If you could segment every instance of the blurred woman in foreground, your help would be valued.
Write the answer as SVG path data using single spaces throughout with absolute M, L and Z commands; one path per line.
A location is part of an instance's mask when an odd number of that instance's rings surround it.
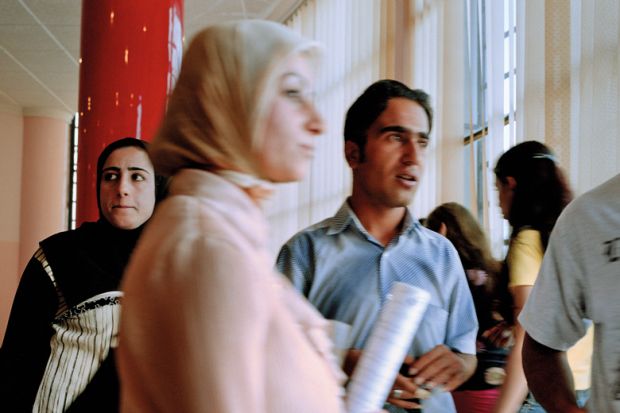
M 161 128 L 150 151 L 157 171 L 172 176 L 168 197 L 145 232 L 128 269 L 124 286 L 126 294 L 121 325 L 119 364 L 122 382 L 122 408 L 126 411 L 260 413 L 326 413 L 343 411 L 341 381 L 343 377 L 331 354 L 331 345 L 325 332 L 326 321 L 272 269 L 273 260 L 267 250 L 267 222 L 259 204 L 273 190 L 273 183 L 298 181 L 308 170 L 317 136 L 322 133 L 323 123 L 312 102 L 317 46 L 277 23 L 248 20 L 215 25 L 200 32 L 192 41 L 184 57 L 181 72 Z

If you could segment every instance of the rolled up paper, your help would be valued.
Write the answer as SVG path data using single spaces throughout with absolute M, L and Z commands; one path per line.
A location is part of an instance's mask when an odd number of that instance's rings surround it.
M 347 402 L 347 413 L 366 413 L 379 411 L 383 406 L 391 389 L 425 311 L 430 300 L 430 294 L 425 290 L 400 282 L 395 282 L 380 313 L 377 321 L 371 332 L 361 356 L 352 376 L 348 387 Z

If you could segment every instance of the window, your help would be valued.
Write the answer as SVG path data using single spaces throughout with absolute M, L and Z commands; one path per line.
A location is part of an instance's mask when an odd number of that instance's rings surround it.
M 68 229 L 76 229 L 76 209 L 77 187 L 77 170 L 78 148 L 78 139 L 79 117 L 77 113 L 76 113 L 73 118 L 71 125 L 70 132 L 69 159 L 69 173 L 68 186 L 67 209 L 67 225 Z
M 516 143 L 516 83 L 517 79 L 516 62 L 516 0 L 466 0 L 465 25 L 465 104 L 464 147 L 465 169 L 469 190 L 465 201 L 474 214 L 488 231 L 493 250 L 497 257 L 503 257 L 505 252 L 505 243 L 509 236 L 509 227 L 501 216 L 495 191 L 493 167 L 500 154 Z

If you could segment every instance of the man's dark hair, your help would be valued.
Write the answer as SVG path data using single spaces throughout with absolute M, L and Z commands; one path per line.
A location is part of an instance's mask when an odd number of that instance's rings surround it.
M 403 98 L 408 99 L 417 103 L 423 108 L 427 116 L 429 124 L 428 134 L 432 128 L 433 113 L 430 103 L 430 99 L 428 94 L 422 90 L 418 89 L 411 89 L 404 84 L 398 81 L 389 79 L 384 79 L 374 83 L 365 90 L 356 100 L 351 106 L 347 112 L 344 130 L 344 137 L 345 141 L 352 141 L 358 145 L 360 152 L 360 159 L 364 160 L 364 151 L 367 138 L 367 133 L 369 128 L 387 107 L 390 99 L 397 98 Z

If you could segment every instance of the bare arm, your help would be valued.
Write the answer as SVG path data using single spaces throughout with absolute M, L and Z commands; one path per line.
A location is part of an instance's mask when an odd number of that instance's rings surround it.
M 537 401 L 550 413 L 584 413 L 588 410 L 578 407 L 573 389 L 572 376 L 567 361 L 565 352 L 554 350 L 537 342 L 526 333 L 523 348 L 523 360 L 524 370 L 531 389 Z
M 500 396 L 493 411 L 495 413 L 512 413 L 517 412 L 528 394 L 528 388 L 527 383 L 523 369 L 522 356 L 521 356 L 525 332 L 517 319 L 518 316 L 526 302 L 531 290 L 532 286 L 518 286 L 511 289 L 514 301 L 515 323 L 514 334 L 515 342 L 507 361 L 506 370 L 506 377 L 501 389 Z

